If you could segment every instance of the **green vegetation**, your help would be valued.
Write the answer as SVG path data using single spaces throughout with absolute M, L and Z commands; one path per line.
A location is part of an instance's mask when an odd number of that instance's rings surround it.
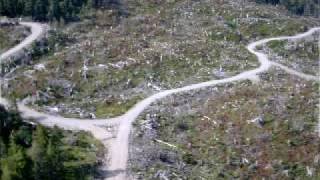
M 198 2 L 180 1 L 174 1 L 158 3 L 154 1 L 130 1 L 125 2 L 129 13 L 127 18 L 119 18 L 119 12 L 115 10 L 98 10 L 81 22 L 59 27 L 60 37 L 61 43 L 50 47 L 54 50 L 46 56 L 39 59 L 32 64 L 43 63 L 46 67 L 46 71 L 36 70 L 30 66 L 16 71 L 17 76 L 11 79 L 9 88 L 6 95 L 21 99 L 30 96 L 35 97 L 37 91 L 46 94 L 48 98 L 37 98 L 34 106 L 58 106 L 61 110 L 61 114 L 68 114 L 73 117 L 79 115 L 79 109 L 102 116 L 109 117 L 124 111 L 132 105 L 133 93 L 145 98 L 161 89 L 169 89 L 214 79 L 218 79 L 233 75 L 258 66 L 256 58 L 246 50 L 245 45 L 254 40 L 273 36 L 294 34 L 305 30 L 318 24 L 315 20 L 287 16 L 275 7 L 269 6 L 260 7 L 251 2 L 249 7 L 228 2 L 222 3 L 216 0 L 210 0 Z M 109 101 L 111 96 L 114 103 L 105 104 L 100 102 Z M 24 75 L 24 72 L 30 72 L 33 78 Z M 88 71 L 83 71 L 84 63 L 88 67 Z M 52 80 L 66 83 L 56 83 L 52 84 Z M 114 106 L 119 102 L 122 106 Z
M 28 32 L 24 27 L 20 26 L 2 26 L 4 27 L 0 27 L 0 53 L 17 44 L 26 37 L 27 32 Z
M 266 3 L 276 5 L 281 5 L 285 6 L 288 10 L 296 14 L 301 15 L 310 15 L 314 16 L 319 17 L 320 5 L 319 1 L 317 0 L 255 0 L 256 2 L 261 3 Z
M 103 6 L 105 1 L 57 0 L 0 0 L 0 14 L 11 16 L 28 15 L 39 21 L 73 21 L 81 17 L 81 21 L 67 24 L 53 23 L 48 39 L 39 50 L 36 44 L 31 53 L 34 61 L 8 75 L 8 86 L 4 87 L 4 95 L 13 99 L 23 99 L 29 97 L 29 106 L 48 112 L 53 107 L 66 117 L 98 118 L 116 116 L 124 113 L 138 101 L 161 90 L 174 88 L 209 80 L 225 78 L 258 66 L 256 58 L 246 50 L 246 45 L 259 39 L 282 35 L 292 35 L 320 24 L 317 18 L 288 15 L 277 6 L 258 6 L 252 1 L 220 0 L 185 1 L 181 0 L 127 0 L 128 16 L 120 16 L 119 10 L 109 9 L 98 9 L 83 17 L 82 12 L 93 6 Z M 155 179 L 162 175 L 172 179 L 294 179 L 319 178 L 319 139 L 315 131 L 319 112 L 317 106 L 319 83 L 305 82 L 278 72 L 261 75 L 262 81 L 258 84 L 253 84 L 248 81 L 209 88 L 198 93 L 193 91 L 180 95 L 172 96 L 150 108 L 144 118 L 137 122 L 137 130 L 130 150 L 132 169 L 140 179 Z M 93 176 L 99 150 L 101 146 L 89 136 L 81 132 L 73 135 L 55 128 L 51 130 L 38 126 L 36 130 L 22 122 L 18 114 L 14 111 L 5 113 L 5 126 L 10 125 L 12 130 L 4 130 L 4 135 L 1 141 L 1 179 L 89 179 Z M 315 72 L 316 47 L 313 42 L 304 43 L 303 50 L 299 45 L 285 53 L 282 48 L 289 42 L 275 41 L 267 45 L 276 52 L 285 56 L 297 54 L 313 60 L 311 71 Z M 299 60 L 298 63 L 306 64 L 302 67 L 306 69 L 312 65 Z
M 89 135 L 83 132 L 73 133 L 60 130 L 58 128 L 48 129 L 41 126 L 34 127 L 31 125 L 24 122 L 15 109 L 8 111 L 2 106 L 0 106 L 0 153 L 1 157 L 0 162 L 0 175 L 1 179 L 6 180 L 15 179 L 19 180 L 26 179 L 33 179 L 37 180 L 44 179 L 92 179 L 97 173 L 97 166 L 99 165 L 98 156 L 101 156 L 102 149 L 102 145 Z
M 94 107 L 96 107 L 96 116 L 99 118 L 107 117 L 108 116 L 112 117 L 114 116 L 118 116 L 123 114 L 134 105 L 142 99 L 141 97 L 137 96 L 125 101 L 120 101 L 118 100 L 113 102 L 109 101 L 108 101 L 103 104 L 100 103 Z
M 269 56 L 272 57 L 272 60 L 278 62 L 296 70 L 309 74 L 314 75 L 319 75 L 319 33 L 315 33 L 310 37 L 305 39 L 293 41 L 273 41 L 268 43 L 265 48 L 264 51 L 269 53 Z
M 283 48 L 284 48 L 287 41 L 270 41 L 272 42 L 268 42 L 267 45 L 268 46 L 272 49 L 276 50 L 280 52 L 281 50 L 281 52 L 284 51 L 280 49 Z
M 158 178 L 161 173 L 169 179 L 255 179 L 272 177 L 276 179 L 318 179 L 320 175 L 318 159 L 319 155 L 319 141 L 317 129 L 318 123 L 318 83 L 306 82 L 277 71 L 273 71 L 267 74 L 263 74 L 263 79 L 258 85 L 247 82 L 231 85 L 220 86 L 215 92 L 204 90 L 197 92 L 200 97 L 204 96 L 209 98 L 197 99 L 193 97 L 189 98 L 190 94 L 177 95 L 173 98 L 169 98 L 156 104 L 156 108 L 151 108 L 145 113 L 157 116 L 143 116 L 137 123 L 133 144 L 131 158 L 132 168 L 137 178 L 146 179 Z M 177 147 L 175 148 L 159 142 L 158 140 L 168 143 Z M 149 123 L 153 130 L 144 126 Z M 191 108 L 185 107 L 186 102 Z M 179 110 L 180 114 L 174 114 Z
M 80 14 L 88 9 L 92 7 L 103 7 L 104 5 L 102 0 L 0 0 L 0 15 L 5 16 L 11 17 L 30 16 L 35 20 L 40 21 L 56 21 L 60 22 L 62 20 L 66 22 L 72 21 L 78 19 Z

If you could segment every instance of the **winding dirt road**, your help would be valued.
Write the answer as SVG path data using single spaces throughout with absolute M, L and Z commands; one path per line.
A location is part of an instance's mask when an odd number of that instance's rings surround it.
M 37 23 L 27 22 L 21 22 L 20 24 L 24 26 L 26 26 L 30 28 L 31 30 L 31 34 L 19 44 L 12 48 L 0 55 L 0 60 L 6 59 L 7 58 L 17 53 L 23 49 L 29 46 L 43 34 L 45 26 Z
M 280 68 L 288 73 L 307 80 L 314 80 L 319 81 L 318 77 L 306 74 L 296 71 L 278 63 L 271 62 L 266 55 L 260 52 L 256 51 L 256 47 L 265 43 L 276 40 L 299 39 L 310 35 L 320 30 L 320 27 L 311 29 L 307 32 L 292 36 L 285 36 L 260 40 L 252 43 L 247 46 L 248 51 L 257 56 L 260 66 L 255 69 L 246 71 L 232 77 L 194 84 L 180 88 L 160 92 L 145 99 L 138 103 L 123 115 L 115 118 L 96 120 L 86 119 L 66 118 L 59 116 L 54 116 L 39 112 L 27 107 L 22 103 L 18 103 L 18 107 L 23 117 L 28 118 L 30 117 L 36 119 L 37 122 L 43 125 L 51 127 L 55 125 L 63 129 L 76 130 L 84 130 L 92 133 L 94 137 L 102 141 L 105 146 L 109 149 L 103 169 L 107 171 L 108 179 L 113 179 L 122 180 L 127 179 L 126 172 L 128 153 L 129 135 L 131 130 L 132 122 L 136 120 L 139 115 L 151 104 L 160 99 L 170 95 L 211 86 L 256 78 L 258 74 L 268 71 L 271 66 L 275 66 Z M 17 53 L 28 46 L 42 35 L 45 30 L 44 26 L 38 23 L 28 22 L 24 22 L 20 24 L 31 28 L 31 35 L 18 45 L 4 53 L 0 57 L 0 61 L 1 61 Z M 115 134 L 109 131 L 107 127 L 110 127 L 115 125 L 118 129 Z M 0 103 L 7 104 L 7 100 L 0 97 Z

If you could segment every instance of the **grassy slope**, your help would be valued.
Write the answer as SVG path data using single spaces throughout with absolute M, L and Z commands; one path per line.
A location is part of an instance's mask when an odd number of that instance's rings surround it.
M 0 27 L 0 53 L 3 52 L 13 46 L 17 44 L 27 36 L 27 30 L 23 27 L 19 26 L 13 27 L 15 26 L 3 26 L 5 27 Z
M 276 61 L 288 66 L 301 72 L 307 73 L 313 75 L 319 75 L 319 45 L 320 37 L 319 33 L 314 33 L 312 36 L 306 39 L 295 41 L 274 41 L 267 44 L 268 49 L 265 46 L 265 51 L 277 56 L 272 57 L 272 61 Z
M 265 178 L 284 179 L 296 178 L 301 179 L 316 179 L 320 177 L 319 159 L 320 155 L 318 151 L 320 142 L 317 136 L 316 128 L 318 121 L 318 83 L 307 82 L 285 74 L 279 71 L 272 71 L 262 76 L 263 80 L 257 84 L 246 82 L 210 88 L 206 90 L 187 93 L 169 98 L 154 105 L 143 115 L 137 123 L 132 139 L 130 164 L 134 177 L 140 179 L 159 179 L 162 175 L 172 179 L 230 179 L 234 178 L 247 179 Z M 255 14 L 251 22 L 247 19 L 238 20 L 242 25 L 234 27 L 245 37 L 251 41 L 265 37 L 284 35 L 292 35 L 317 25 L 305 18 L 285 16 L 284 12 L 276 8 L 267 6 L 246 6 L 244 11 L 250 13 L 249 17 Z M 301 67 L 302 71 L 314 73 L 319 67 L 313 58 L 316 42 L 306 43 L 304 48 L 299 48 L 300 42 L 294 49 L 285 49 L 282 43 L 275 48 L 275 52 L 289 55 L 293 60 L 297 56 L 301 58 L 297 63 Z M 229 23 L 232 27 L 234 17 L 239 17 L 239 6 L 223 4 L 221 10 L 224 17 L 231 17 Z M 248 121 L 260 117 L 265 121 L 262 126 Z M 302 60 L 301 56 L 309 58 L 303 59 L 313 63 L 306 63 Z M 170 146 L 160 141 L 166 142 L 176 147 Z M 285 59 L 286 65 L 291 64 Z
M 54 55 L 41 59 L 46 62 L 48 70 L 44 72 L 34 71 L 32 79 L 22 75 L 11 82 L 12 86 L 8 91 L 10 96 L 14 95 L 21 98 L 33 93 L 35 89 L 47 92 L 54 98 L 47 102 L 37 102 L 41 105 L 59 105 L 64 113 L 66 109 L 73 109 L 71 116 L 78 116 L 77 108 L 89 112 L 97 113 L 98 117 L 112 116 L 120 114 L 127 110 L 136 100 L 151 94 L 155 91 L 154 85 L 164 89 L 168 89 L 211 79 L 216 79 L 231 75 L 257 66 L 256 59 L 245 50 L 245 45 L 254 39 L 283 34 L 293 34 L 315 25 L 316 21 L 311 19 L 307 21 L 302 18 L 285 16 L 276 9 L 268 6 L 258 7 L 253 4 L 246 4 L 241 18 L 239 7 L 231 3 L 220 4 L 214 0 L 208 0 L 199 2 L 189 1 L 164 1 L 160 3 L 152 1 L 129 1 L 125 2 L 130 16 L 119 21 L 118 22 L 114 11 L 98 11 L 95 15 L 97 19 L 85 21 L 65 27 L 65 31 L 68 36 L 76 40 L 65 49 L 60 50 Z M 54 79 L 67 80 L 74 86 L 72 96 L 61 95 L 61 87 L 51 87 L 50 92 L 47 88 L 50 80 Z M 84 60 L 91 69 L 87 73 L 88 80 L 83 80 L 82 73 L 79 69 L 83 66 Z M 19 90 L 24 84 L 30 84 L 23 91 Z M 96 67 L 100 64 L 107 65 L 107 69 Z M 119 69 L 114 66 L 128 63 Z M 25 67 L 22 71 L 33 69 Z M 221 67 L 223 73 L 218 72 Z M 36 80 L 37 84 L 31 83 Z M 249 18 L 245 18 L 247 13 Z
M 317 106 L 319 95 L 317 91 L 320 84 L 304 81 L 287 75 L 278 71 L 273 71 L 268 74 L 263 75 L 263 80 L 258 84 L 252 84 L 248 82 L 223 86 L 214 89 L 197 92 L 200 96 L 209 98 L 197 98 L 189 94 L 175 96 L 157 104 L 145 114 L 157 114 L 157 117 L 149 118 L 145 115 L 138 121 L 134 135 L 131 151 L 131 166 L 135 176 L 144 179 L 152 179 L 157 173 L 162 172 L 170 179 L 180 178 L 185 179 L 196 179 L 200 177 L 204 179 L 247 178 L 253 179 L 263 177 L 267 178 L 284 179 L 296 178 L 300 179 L 320 177 L 318 157 L 320 142 L 316 131 L 319 111 Z M 259 117 L 263 120 L 263 124 L 250 123 L 249 121 Z M 145 125 L 150 119 L 154 122 L 151 126 L 154 130 L 150 131 Z M 155 141 L 155 138 L 178 147 L 174 148 Z M 312 171 L 312 176 L 307 175 L 308 170 Z

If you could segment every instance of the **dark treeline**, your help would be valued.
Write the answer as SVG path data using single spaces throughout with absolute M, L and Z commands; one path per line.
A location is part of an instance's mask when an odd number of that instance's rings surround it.
M 255 0 L 256 2 L 261 3 L 266 3 L 276 5 L 281 5 L 285 6 L 288 10 L 294 13 L 299 15 L 314 16 L 319 17 L 320 15 L 320 1 L 318 0 Z
M 5 16 L 11 17 L 30 16 L 35 20 L 40 21 L 54 21 L 54 20 L 58 21 L 63 20 L 67 22 L 75 19 L 81 12 L 83 10 L 87 8 L 92 8 L 90 7 L 96 8 L 102 5 L 103 0 L 0 0 L 0 15 Z
M 34 127 L 31 125 L 24 122 L 16 110 L 7 110 L 0 104 L 0 179 L 5 180 L 40 180 L 86 179 L 91 172 L 90 167 L 81 165 L 81 163 L 71 166 L 66 166 L 66 162 L 74 161 L 74 157 L 70 155 L 69 150 L 65 150 L 66 144 L 62 143 L 63 136 L 64 138 L 62 131 L 57 128 L 49 129 L 40 126 Z

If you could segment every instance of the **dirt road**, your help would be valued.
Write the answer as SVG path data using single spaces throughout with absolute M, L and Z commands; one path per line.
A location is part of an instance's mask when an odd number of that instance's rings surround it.
M 257 46 L 264 44 L 270 41 L 278 40 L 295 39 L 303 38 L 312 34 L 315 32 L 320 30 L 320 27 L 311 29 L 307 32 L 292 36 L 285 36 L 260 40 L 252 43 L 247 46 L 248 51 L 255 55 L 260 63 L 259 67 L 255 69 L 243 72 L 235 76 L 223 79 L 210 81 L 189 85 L 184 87 L 160 92 L 149 97 L 139 102 L 126 113 L 123 115 L 115 118 L 95 120 L 87 119 L 66 118 L 59 116 L 53 116 L 33 110 L 21 103 L 18 103 L 18 107 L 24 118 L 25 117 L 32 117 L 39 123 L 51 127 L 55 125 L 61 128 L 73 130 L 83 130 L 91 132 L 96 138 L 102 141 L 105 146 L 110 150 L 105 160 L 105 165 L 103 169 L 107 170 L 108 179 L 114 179 L 121 180 L 128 179 L 126 175 L 126 171 L 128 156 L 128 152 L 129 136 L 132 124 L 137 118 L 149 105 L 162 98 L 174 94 L 216 85 L 251 79 L 255 79 L 260 73 L 268 71 L 271 66 L 275 66 L 280 68 L 290 74 L 295 75 L 307 80 L 319 80 L 318 77 L 302 73 L 289 68 L 283 65 L 270 61 L 266 55 L 256 50 Z M 43 34 L 45 28 L 41 24 L 30 22 L 24 22 L 20 24 L 31 28 L 31 35 L 18 45 L 4 53 L 0 57 L 0 61 L 11 56 L 29 45 Z M 118 130 L 114 133 L 110 132 L 107 127 L 112 127 L 110 126 L 118 127 Z M 0 103 L 5 104 L 7 103 L 6 99 L 0 97 Z

